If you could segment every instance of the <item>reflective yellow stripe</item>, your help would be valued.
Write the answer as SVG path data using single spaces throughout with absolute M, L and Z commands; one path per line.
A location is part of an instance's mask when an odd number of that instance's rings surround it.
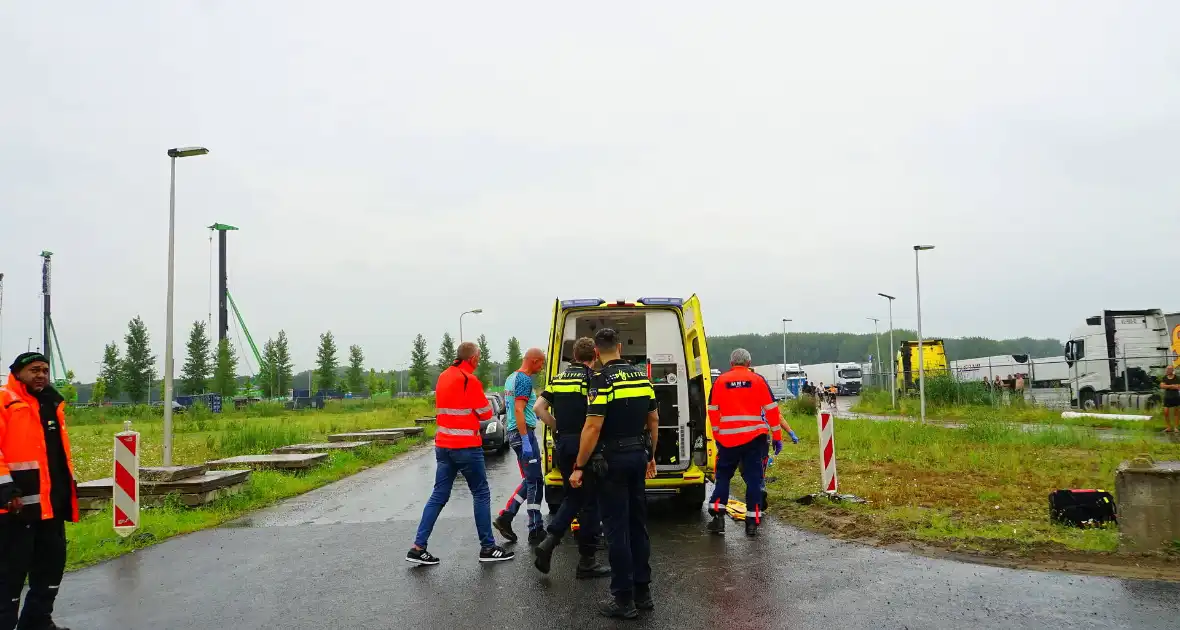
M 613 392 L 612 399 L 645 398 L 654 398 L 654 389 L 650 385 L 642 387 L 636 387 L 616 388 Z
M 586 393 L 586 388 L 581 383 L 577 382 L 566 384 L 559 384 L 555 382 L 550 384 L 549 389 L 550 393 Z

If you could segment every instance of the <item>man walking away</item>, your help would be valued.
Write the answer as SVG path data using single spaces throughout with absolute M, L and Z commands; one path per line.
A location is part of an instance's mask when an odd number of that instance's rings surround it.
M 731 479 L 740 464 L 746 486 L 747 516 L 745 522 L 746 535 L 755 536 L 761 521 L 762 488 L 765 462 L 768 457 L 768 437 L 772 437 L 776 456 L 782 451 L 782 420 L 779 408 L 765 378 L 749 369 L 752 357 L 746 349 L 738 348 L 731 353 L 731 369 L 720 376 L 710 392 L 708 413 L 714 438 L 718 445 L 714 490 L 709 502 L 709 509 L 712 519 L 707 528 L 710 533 L 723 534 L 725 529 L 726 506 L 729 500 Z M 753 506 L 753 515 L 748 511 Z
M 448 501 L 456 475 L 463 474 L 473 498 L 474 517 L 481 548 L 479 562 L 495 562 L 513 559 L 514 554 L 496 545 L 492 532 L 490 512 L 490 491 L 487 480 L 479 421 L 491 418 L 492 410 L 485 396 L 482 385 L 473 373 L 480 359 L 478 347 L 474 342 L 463 342 L 458 348 L 456 361 L 440 375 L 436 387 L 436 472 L 434 488 L 424 509 L 413 547 L 407 553 L 407 562 L 423 565 L 437 565 L 440 559 L 426 550 L 428 539 L 441 511 Z
M 65 420 L 65 400 L 49 383 L 50 369 L 48 360 L 43 354 L 30 352 L 19 355 L 11 366 L 7 383 L 0 391 L 0 586 L 0 630 L 67 630 L 53 623 L 52 616 L 55 600 L 64 573 L 66 554 L 65 522 L 78 522 L 78 510 L 75 478 Z M 29 588 L 18 622 L 19 599 L 27 576 Z
M 1165 427 L 1164 431 L 1170 433 L 1180 431 L 1180 377 L 1175 376 L 1175 370 L 1172 365 L 1166 368 L 1165 378 L 1161 381 L 1161 388 L 1164 392 L 1163 398 Z
M 537 419 L 534 409 L 537 397 L 533 388 L 532 376 L 542 370 L 545 364 L 545 355 L 539 348 L 530 348 L 526 352 L 520 369 L 510 374 L 505 383 L 505 394 L 511 402 L 507 404 L 507 430 L 509 442 L 517 457 L 522 476 L 522 481 L 494 522 L 494 527 L 510 542 L 516 542 L 517 536 L 512 529 L 512 522 L 523 503 L 528 513 L 529 544 L 536 545 L 545 537 L 544 524 L 540 509 L 543 495 L 543 477 L 541 468 L 539 444 L 535 434 Z
M 591 372 L 590 365 L 595 361 L 594 340 L 584 336 L 575 342 L 573 348 L 573 363 L 563 372 L 550 382 L 535 406 L 536 415 L 555 432 L 555 461 L 563 477 L 564 497 L 560 507 L 547 526 L 547 536 L 536 548 L 535 566 L 543 573 L 549 573 L 552 554 L 576 516 L 582 526 L 576 534 L 580 559 L 575 572 L 578 579 L 604 577 L 610 574 L 610 568 L 595 562 L 600 523 L 596 496 L 592 478 L 586 478 L 582 488 L 574 488 L 568 483 L 577 457 L 587 412 L 587 399 Z
M 600 613 L 608 617 L 631 619 L 638 618 L 638 611 L 655 609 L 651 593 L 650 543 L 646 527 L 647 515 L 645 479 L 655 478 L 658 416 L 654 390 L 645 372 L 621 359 L 622 345 L 615 330 L 602 327 L 595 335 L 595 349 L 603 367 L 590 377 L 587 416 L 580 439 L 579 451 L 569 481 L 572 488 L 583 486 L 583 469 L 588 467 L 595 478 L 608 545 L 611 568 L 610 598 L 600 606 Z

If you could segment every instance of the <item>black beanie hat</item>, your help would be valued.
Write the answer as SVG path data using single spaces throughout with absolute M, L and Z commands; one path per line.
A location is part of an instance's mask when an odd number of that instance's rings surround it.
M 48 364 L 49 360 L 40 352 L 27 352 L 19 355 L 10 366 L 10 371 L 15 374 L 31 363 L 40 361 Z

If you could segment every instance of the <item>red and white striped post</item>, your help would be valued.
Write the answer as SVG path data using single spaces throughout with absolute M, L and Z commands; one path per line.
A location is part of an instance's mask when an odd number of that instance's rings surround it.
M 830 412 L 820 410 L 817 417 L 819 432 L 820 459 L 823 491 L 834 495 L 838 489 L 834 441 L 834 415 Z
M 140 434 L 130 429 L 131 422 L 124 422 L 124 431 L 116 434 L 114 442 L 113 505 L 113 523 L 115 532 L 122 537 L 130 536 L 139 526 L 139 470 Z

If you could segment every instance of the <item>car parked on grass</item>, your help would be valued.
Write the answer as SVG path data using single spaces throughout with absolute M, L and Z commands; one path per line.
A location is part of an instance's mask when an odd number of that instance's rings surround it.
M 484 452 L 504 453 L 509 447 L 506 426 L 506 407 L 503 394 L 498 392 L 484 394 L 493 410 L 492 418 L 480 422 Z

